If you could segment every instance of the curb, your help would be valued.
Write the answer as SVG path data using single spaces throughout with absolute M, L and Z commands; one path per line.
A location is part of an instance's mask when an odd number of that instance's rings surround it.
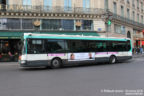
M 135 58 L 144 57 L 144 54 L 136 54 L 131 57 Z

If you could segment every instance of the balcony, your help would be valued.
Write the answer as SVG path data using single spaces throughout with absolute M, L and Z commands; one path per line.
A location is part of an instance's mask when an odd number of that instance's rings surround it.
M 120 0 L 120 3 L 125 4 L 125 1 L 124 0 Z
M 91 8 L 75 7 L 71 7 L 55 6 L 41 6 L 43 5 L 38 6 L 24 5 L 4 5 L 0 4 L 0 12 L 18 12 L 23 13 L 27 12 L 28 13 L 69 13 L 84 14 L 103 14 L 105 11 L 103 9 L 95 8 Z
M 134 21 L 119 15 L 112 13 L 113 19 L 115 19 L 123 22 L 134 26 L 135 27 L 139 27 L 143 29 L 144 28 L 144 24 L 140 23 Z
M 141 34 L 133 34 L 134 38 L 143 38 L 143 35 Z

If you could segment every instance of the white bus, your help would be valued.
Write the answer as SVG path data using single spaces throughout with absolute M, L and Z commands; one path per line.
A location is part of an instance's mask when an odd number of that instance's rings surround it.
M 127 38 L 105 38 L 93 36 L 89 36 L 71 35 L 60 35 L 44 34 L 24 33 L 24 44 L 22 52 L 22 54 L 19 59 L 19 62 L 22 67 L 32 67 L 49 66 L 53 68 L 58 68 L 64 65 L 72 64 L 77 63 L 77 64 L 81 63 L 104 62 L 115 63 L 119 61 L 124 61 L 132 58 L 132 51 L 131 40 Z

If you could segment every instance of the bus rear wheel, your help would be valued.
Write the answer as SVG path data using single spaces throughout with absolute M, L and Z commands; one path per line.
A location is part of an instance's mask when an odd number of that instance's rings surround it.
M 61 60 L 57 58 L 56 58 L 52 60 L 51 63 L 51 68 L 56 69 L 56 68 L 60 68 L 62 64 Z
M 116 62 L 116 57 L 115 56 L 111 56 L 109 60 L 110 65 L 111 64 L 115 64 Z

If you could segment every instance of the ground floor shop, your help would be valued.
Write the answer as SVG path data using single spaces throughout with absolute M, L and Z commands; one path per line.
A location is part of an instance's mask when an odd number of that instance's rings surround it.
M 4 61 L 2 62 L 7 61 L 18 61 L 18 57 L 20 53 L 21 55 L 21 50 L 22 44 L 21 43 L 21 39 L 0 39 L 0 61 Z

